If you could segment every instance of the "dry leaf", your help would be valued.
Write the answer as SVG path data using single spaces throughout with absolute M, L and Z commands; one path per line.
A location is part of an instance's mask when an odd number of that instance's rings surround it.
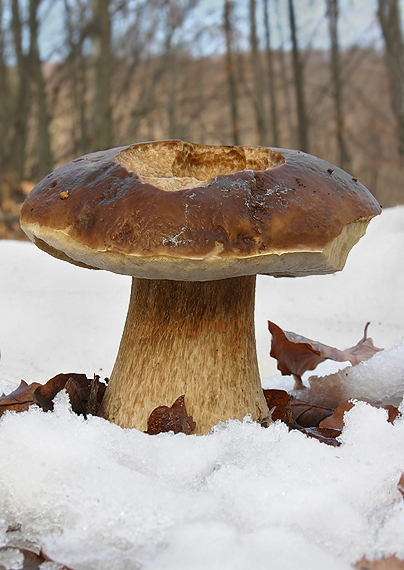
M 354 406 L 354 402 L 349 400 L 342 403 L 335 409 L 333 414 L 321 421 L 319 425 L 320 427 L 338 429 L 343 429 L 344 425 L 344 417 L 346 412 L 350 410 Z M 393 423 L 396 418 L 399 414 L 399 410 L 395 407 L 391 405 L 382 406 L 371 402 L 366 402 L 374 407 L 379 408 L 385 408 L 388 412 L 388 422 Z
M 399 491 L 403 496 L 404 498 L 404 473 L 402 473 L 398 482 L 397 486 Z
M 364 336 L 357 345 L 342 351 L 319 342 L 313 341 L 304 337 L 288 331 L 284 331 L 274 323 L 268 321 L 268 327 L 272 336 L 271 349 L 270 355 L 278 361 L 278 368 L 283 375 L 294 375 L 297 379 L 301 381 L 301 376 L 308 370 L 313 370 L 320 363 L 328 359 L 340 362 L 350 361 L 353 366 L 370 358 L 378 351 L 384 350 L 374 347 L 372 339 L 366 337 L 369 323 L 365 326 Z
M 272 410 L 271 414 L 271 418 L 273 421 L 280 420 L 289 425 L 292 421 L 291 404 L 293 397 L 283 390 L 273 389 L 264 389 L 263 391 L 269 410 Z
M 54 562 L 41 551 L 39 553 L 23 548 L 12 546 L 6 546 L 4 547 L 0 547 L 0 570 L 9 570 L 9 568 L 15 568 L 18 566 L 7 564 L 7 560 L 11 560 L 15 552 L 23 554 L 23 565 L 17 567 L 23 570 L 40 570 L 42 564 L 46 562 L 50 564 L 57 570 L 71 570 L 69 567 Z M 46 566 L 42 566 L 43 569 Z
M 43 385 L 39 386 L 35 393 L 36 398 L 38 403 L 42 409 L 46 411 L 53 410 L 53 400 L 58 393 L 65 388 L 66 384 L 70 378 L 81 376 L 78 374 L 58 374 L 49 380 Z
M 279 419 L 288 425 L 289 429 L 295 429 L 303 433 L 308 436 L 316 439 L 323 443 L 334 446 L 339 446 L 340 442 L 336 439 L 341 433 L 342 429 L 333 429 L 325 427 L 319 427 L 319 423 L 325 418 L 333 414 L 333 410 L 328 408 L 324 408 L 301 401 L 283 390 L 271 389 L 265 389 L 263 390 L 269 410 L 272 410 L 271 416 L 274 421 Z
M 344 418 L 345 412 L 349 411 L 355 404 L 351 401 L 345 401 L 337 407 L 332 415 L 325 419 L 320 423 L 320 427 L 324 427 L 338 429 L 343 429 L 344 425 Z
M 404 561 L 399 559 L 394 555 L 389 557 L 371 561 L 368 560 L 364 557 L 352 567 L 358 570 L 404 570 Z
M 316 427 L 326 418 L 333 415 L 334 410 L 330 408 L 327 408 L 305 402 L 296 398 L 294 398 L 291 405 L 292 415 L 295 423 L 303 427 Z
M 314 438 L 325 444 L 337 447 L 340 446 L 340 442 L 336 438 L 342 434 L 342 430 L 329 428 L 319 427 L 310 427 L 304 428 L 299 426 L 295 423 L 295 429 L 297 429 L 309 437 Z
M 37 388 L 42 385 L 38 383 L 33 383 L 29 385 L 22 379 L 18 388 L 8 395 L 3 394 L 0 398 L 0 416 L 7 410 L 19 412 L 28 410 L 29 406 L 37 403 L 36 399 L 34 395 Z
M 302 401 L 282 390 L 274 389 L 263 390 L 269 410 L 273 410 L 271 416 L 274 421 L 279 419 L 290 426 L 297 424 L 302 427 L 317 427 L 322 420 L 327 417 L 332 415 L 334 410 L 322 407 Z
M 106 390 L 106 384 L 100 382 L 100 377 L 95 374 L 93 380 L 91 381 L 90 392 L 87 401 L 85 416 L 90 415 L 101 417 L 105 418 L 105 411 L 102 405 L 103 398 Z
M 86 416 L 88 414 L 103 416 L 103 411 L 101 403 L 106 388 L 105 384 L 99 382 L 99 377 L 95 376 L 93 380 L 88 379 L 84 374 L 71 373 L 69 374 L 60 374 L 52 378 L 45 384 L 33 383 L 29 385 L 23 380 L 20 385 L 15 391 L 8 395 L 3 395 L 0 399 L 0 416 L 7 410 L 19 412 L 28 410 L 30 405 L 38 405 L 42 410 L 47 411 L 53 410 L 53 399 L 61 390 L 65 389 L 69 396 L 73 412 Z
M 367 338 L 367 332 L 370 322 L 367 322 L 365 326 L 363 338 L 353 347 L 349 348 L 342 352 L 344 354 L 351 355 L 347 359 L 354 365 L 366 360 L 370 359 L 376 352 L 383 351 L 384 349 L 375 347 L 371 338 Z
M 147 433 L 150 435 L 155 435 L 159 433 L 173 431 L 175 434 L 180 432 L 190 435 L 195 429 L 196 425 L 192 417 L 187 414 L 185 406 L 185 396 L 181 395 L 174 403 L 171 407 L 165 406 L 161 406 L 154 409 L 149 416 L 147 426 Z

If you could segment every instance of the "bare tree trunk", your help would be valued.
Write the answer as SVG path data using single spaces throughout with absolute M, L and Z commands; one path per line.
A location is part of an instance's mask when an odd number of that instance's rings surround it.
M 112 143 L 112 133 L 111 110 L 110 94 L 111 74 L 111 24 L 109 10 L 110 0 L 92 0 L 93 20 L 93 40 L 95 75 L 95 85 L 93 114 L 94 136 L 94 145 L 96 149 L 103 149 L 111 147 Z
M 398 144 L 398 150 L 401 157 L 402 165 L 404 165 L 404 43 L 403 32 L 401 26 L 401 14 L 398 0 L 378 0 L 378 17 L 381 25 L 386 47 L 388 65 L 390 73 L 392 107 L 397 122 Z
M 309 152 L 308 131 L 308 122 L 305 102 L 304 89 L 304 83 L 302 65 L 298 45 L 296 23 L 295 13 L 293 0 L 289 0 L 289 19 L 291 35 L 294 75 L 298 121 L 299 146 L 301 151 Z
M 168 78 L 168 94 L 167 109 L 169 122 L 168 125 L 168 136 L 173 139 L 178 137 L 177 116 L 177 66 L 176 55 L 172 51 L 169 55 L 168 64 L 169 77 Z
M 279 0 L 275 0 L 275 4 L 277 25 L 277 30 L 280 40 L 280 45 L 278 50 L 281 72 L 281 82 L 285 107 L 284 113 L 286 116 L 286 122 L 289 133 L 289 138 L 291 142 L 293 138 L 292 108 L 289 83 L 288 78 L 288 71 L 286 61 L 284 46 L 284 38 L 283 33 L 282 18 L 279 7 Z M 292 142 L 291 146 L 293 146 Z
M 87 30 L 82 30 L 76 55 L 76 60 L 75 64 L 77 71 L 77 95 L 77 108 L 79 121 L 80 145 L 80 150 L 79 155 L 91 151 L 91 141 L 90 141 L 88 109 L 89 106 L 87 100 L 88 82 L 87 75 L 88 75 L 86 59 L 84 53 L 84 43 L 88 36 L 88 27 Z
M 169 1 L 167 3 L 167 19 L 165 45 L 165 52 L 167 79 L 167 105 L 168 127 L 168 137 L 172 139 L 177 138 L 177 103 L 176 99 L 177 85 L 177 57 L 172 44 L 173 36 L 177 26 L 179 25 L 178 17 L 178 13 Z
M 125 69 L 125 74 L 118 91 L 116 99 L 118 108 L 125 108 L 125 101 L 130 100 L 130 121 L 125 116 L 125 110 L 122 110 L 123 136 L 134 140 L 141 122 L 145 117 L 148 125 L 154 124 L 155 117 L 149 117 L 156 110 L 156 96 L 158 83 L 165 77 L 167 61 L 164 57 L 154 59 L 153 65 L 150 69 L 147 80 L 138 80 L 138 74 L 142 73 L 143 65 L 142 58 L 149 45 L 154 41 L 158 24 L 161 18 L 162 4 L 158 2 L 158 11 L 154 10 L 157 0 L 144 0 L 137 3 L 134 9 L 134 19 L 123 39 L 130 45 L 127 55 L 128 60 Z M 160 124 L 162 120 L 159 116 L 156 122 Z
M 259 144 L 265 146 L 268 144 L 263 92 L 262 68 L 258 43 L 256 20 L 256 0 L 250 0 L 250 39 L 252 62 L 253 67 L 254 87 L 255 111 L 257 128 L 259 136 Z
M 233 39 L 232 12 L 234 5 L 231 0 L 225 0 L 224 5 L 224 26 L 226 41 L 226 70 L 228 85 L 229 97 L 231 113 L 231 124 L 232 142 L 235 146 L 240 144 L 238 110 L 238 97 L 236 76 L 235 69 Z
M 5 167 L 10 158 L 8 149 L 9 139 L 8 135 L 10 127 L 11 109 L 11 97 L 8 70 L 4 58 L 5 44 L 3 32 L 3 16 L 4 6 L 3 0 L 0 0 L 0 179 L 5 170 Z
M 275 82 L 275 77 L 273 67 L 273 55 L 271 45 L 271 39 L 269 17 L 269 0 L 264 0 L 263 6 L 264 10 L 264 20 L 265 30 L 266 48 L 268 72 L 270 103 L 271 126 L 272 136 L 272 144 L 276 147 L 280 146 L 278 128 L 277 105 Z
M 344 116 L 342 108 L 342 88 L 340 68 L 340 60 L 337 23 L 338 25 L 338 10 L 339 12 L 338 0 L 327 0 L 327 12 L 331 45 L 331 70 L 336 117 L 337 137 L 339 160 L 339 166 L 346 170 L 350 170 L 350 158 L 346 146 L 344 135 Z
M 175 36 L 183 25 L 188 15 L 195 7 L 198 3 L 198 0 L 184 0 L 182 3 L 177 0 L 164 0 L 165 7 L 167 11 L 166 22 L 165 54 L 166 64 L 166 70 L 168 74 L 167 94 L 168 132 L 170 138 L 182 137 L 182 127 L 181 125 L 183 104 L 178 93 L 178 79 L 182 44 L 181 39 L 175 42 Z
M 86 98 L 87 90 L 87 68 L 85 58 L 83 54 L 83 44 L 89 33 L 89 28 L 85 12 L 85 6 L 80 2 L 77 3 L 79 30 L 73 20 L 74 17 L 71 5 L 68 0 L 64 0 L 66 29 L 67 29 L 67 41 L 69 52 L 67 63 L 71 82 L 72 96 L 74 107 L 72 121 L 71 125 L 72 127 L 73 151 L 75 156 L 85 154 L 91 150 L 88 128 L 87 107 L 87 102 Z M 79 37 L 76 39 L 77 31 Z
M 24 170 L 26 154 L 26 135 L 29 110 L 29 106 L 31 87 L 29 79 L 27 56 L 23 53 L 22 40 L 22 24 L 20 16 L 20 8 L 18 0 L 12 0 L 12 14 L 11 25 L 17 64 L 17 84 L 15 102 L 13 114 L 13 135 L 11 145 L 12 150 L 11 155 L 11 169 L 18 173 L 21 178 L 24 176 Z
M 29 59 L 31 76 L 36 87 L 37 112 L 38 114 L 37 119 L 38 123 L 37 132 L 37 155 L 38 165 L 36 174 L 38 178 L 42 178 L 51 171 L 53 167 L 53 163 L 49 130 L 50 118 L 48 113 L 44 78 L 43 77 L 38 45 L 38 26 L 37 11 L 42 0 L 30 0 L 29 7 L 30 7 L 29 18 L 30 40 L 30 46 Z

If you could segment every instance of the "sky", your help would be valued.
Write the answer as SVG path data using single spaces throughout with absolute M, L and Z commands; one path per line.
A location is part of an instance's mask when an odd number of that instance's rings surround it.
M 354 45 L 368 46 L 373 45 L 382 46 L 381 37 L 376 14 L 377 0 L 340 0 L 340 10 L 339 31 L 341 47 L 345 48 Z M 203 55 L 219 53 L 225 49 L 224 42 L 220 30 L 223 8 L 223 0 L 202 0 L 200 5 L 195 10 L 184 33 L 177 40 L 186 41 L 191 38 L 195 55 Z M 302 47 L 312 46 L 314 48 L 327 49 L 329 43 L 324 0 L 300 0 L 295 2 L 300 43 Z M 40 46 L 42 59 L 57 58 L 63 53 L 64 29 L 63 19 L 64 9 L 62 0 L 45 0 L 41 6 L 40 17 L 42 23 L 40 33 Z M 272 32 L 272 41 L 275 49 L 283 41 L 285 46 L 289 48 L 288 1 L 280 0 L 278 4 L 274 4 L 270 17 Z M 248 42 L 248 2 L 237 2 L 236 19 L 237 26 L 240 30 L 239 43 L 240 48 L 246 47 Z M 262 10 L 261 2 L 257 2 L 258 27 L 262 38 L 264 37 Z M 196 42 L 193 38 L 196 23 L 203 24 L 205 31 Z M 118 19 L 121 29 L 125 22 L 129 21 L 131 17 L 125 16 L 124 20 Z M 404 13 L 404 0 L 400 0 L 403 15 Z M 283 32 L 279 33 L 279 23 Z

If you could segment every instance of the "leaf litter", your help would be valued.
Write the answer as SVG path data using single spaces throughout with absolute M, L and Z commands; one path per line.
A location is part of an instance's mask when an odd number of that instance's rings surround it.
M 71 570 L 70 568 L 54 561 L 45 554 L 42 550 L 36 551 L 25 548 L 14 546 L 5 546 L 0 548 L 0 570 Z
M 36 382 L 29 384 L 22 379 L 18 388 L 8 395 L 3 394 L 0 398 L 0 417 L 7 411 L 22 412 L 28 410 L 31 405 L 36 405 L 44 411 L 49 411 L 53 410 L 53 401 L 56 395 L 62 390 L 66 390 L 69 397 L 72 409 L 77 414 L 86 416 L 89 414 L 104 417 L 104 412 L 102 406 L 102 399 L 105 393 L 106 385 L 100 381 L 99 376 L 95 375 L 93 379 L 88 379 L 85 374 L 72 373 L 67 374 L 58 374 L 52 378 L 43 385 Z

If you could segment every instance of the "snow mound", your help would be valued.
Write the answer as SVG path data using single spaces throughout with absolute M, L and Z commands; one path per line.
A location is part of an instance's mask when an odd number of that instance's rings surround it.
M 396 485 L 404 468 L 404 419 L 388 424 L 384 411 L 359 402 L 348 414 L 341 448 L 326 446 L 278 422 L 265 429 L 247 419 L 243 422 L 230 421 L 218 426 L 207 437 L 166 434 L 149 436 L 136 430 L 125 430 L 100 418 L 90 417 L 87 421 L 72 413 L 65 392 L 57 396 L 54 412 L 45 413 L 34 407 L 23 413 L 6 413 L 0 421 L 0 503 L 1 507 L 0 544 L 9 543 L 14 533 L 6 532 L 7 527 L 21 525 L 21 533 L 26 539 L 40 544 L 49 556 L 78 570 L 122 570 L 130 568 L 165 570 L 216 569 L 242 570 L 271 565 L 287 570 L 321 568 L 345 570 L 365 553 L 369 556 L 396 553 L 404 558 L 404 522 L 403 501 Z
M 404 341 L 401 345 L 390 350 L 378 352 L 370 359 L 355 366 L 347 366 L 335 373 L 324 376 L 315 375 L 311 375 L 308 379 L 310 389 L 297 392 L 299 397 L 307 401 L 323 406 L 335 408 L 341 403 L 351 398 L 365 399 L 377 404 L 385 405 L 390 404 L 398 406 L 404 397 Z

